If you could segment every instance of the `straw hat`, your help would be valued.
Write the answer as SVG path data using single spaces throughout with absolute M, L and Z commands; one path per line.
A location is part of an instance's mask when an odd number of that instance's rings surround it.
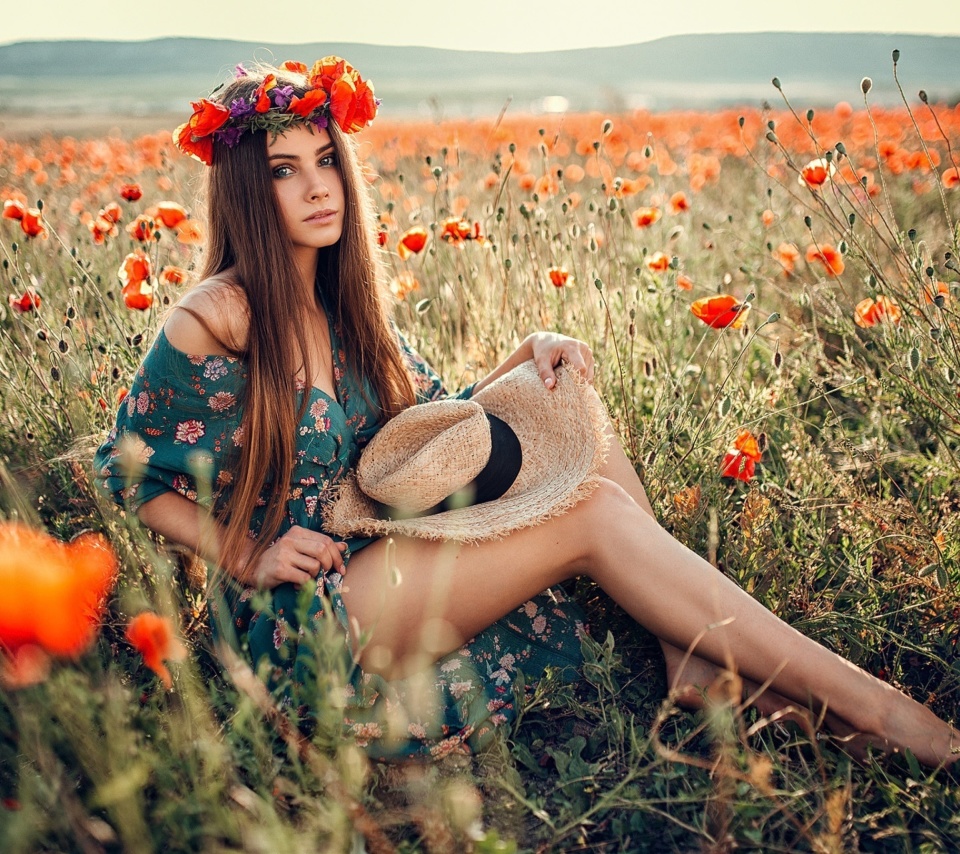
M 471 542 L 497 538 L 560 514 L 590 494 L 597 484 L 607 448 L 606 410 L 593 388 L 575 371 L 559 367 L 554 389 L 546 389 L 532 359 L 512 369 L 468 400 L 450 399 L 410 407 L 385 425 L 364 449 L 358 464 L 341 486 L 337 499 L 325 514 L 325 531 L 338 536 L 396 534 L 429 539 Z M 470 504 L 470 492 L 476 486 L 478 503 Z M 519 442 L 519 454 L 510 453 L 510 442 Z M 497 500 L 483 500 L 492 490 Z

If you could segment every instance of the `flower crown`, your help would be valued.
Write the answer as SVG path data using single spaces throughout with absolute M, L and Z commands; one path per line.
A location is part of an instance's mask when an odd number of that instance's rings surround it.
M 302 96 L 295 95 L 293 85 L 281 85 L 275 73 L 269 73 L 248 98 L 236 98 L 228 105 L 204 98 L 192 104 L 194 112 L 188 121 L 177 128 L 173 138 L 178 149 L 208 165 L 212 164 L 214 139 L 230 147 L 235 146 L 246 131 L 268 131 L 274 134 L 282 133 L 295 124 L 309 124 L 319 129 L 326 128 L 331 118 L 344 133 L 351 134 L 364 128 L 375 117 L 380 101 L 375 98 L 373 85 L 363 79 L 349 63 L 337 56 L 329 56 L 317 61 L 309 70 L 303 62 L 286 61 L 276 70 L 304 76 L 307 90 Z M 238 65 L 237 78 L 248 76 L 246 69 Z

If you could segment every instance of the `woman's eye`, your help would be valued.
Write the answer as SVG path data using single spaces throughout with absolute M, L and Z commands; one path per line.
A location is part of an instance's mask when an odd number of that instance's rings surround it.
M 272 173 L 274 178 L 283 178 L 288 176 L 293 173 L 292 167 L 286 165 L 282 165 L 274 168 Z
M 332 154 L 327 154 L 320 158 L 319 163 L 320 167 L 332 167 L 336 165 L 336 155 Z

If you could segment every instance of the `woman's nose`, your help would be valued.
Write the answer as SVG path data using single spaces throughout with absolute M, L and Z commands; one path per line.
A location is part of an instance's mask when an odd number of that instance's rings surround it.
M 308 191 L 310 199 L 319 198 L 324 198 L 328 197 L 330 193 L 328 184 L 321 172 L 314 175 L 309 187 Z

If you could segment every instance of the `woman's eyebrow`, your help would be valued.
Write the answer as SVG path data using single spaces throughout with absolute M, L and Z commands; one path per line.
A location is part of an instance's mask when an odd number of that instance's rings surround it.
M 281 153 L 270 154 L 267 161 L 271 161 L 277 159 L 293 159 L 300 160 L 299 155 Z M 328 144 L 317 149 L 314 156 L 318 156 L 334 148 L 333 142 Z

